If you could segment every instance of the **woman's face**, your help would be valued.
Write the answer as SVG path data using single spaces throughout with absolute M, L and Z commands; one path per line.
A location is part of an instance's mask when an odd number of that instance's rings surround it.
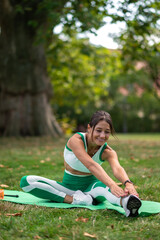
M 94 143 L 99 146 L 102 146 L 109 138 L 111 132 L 110 127 L 110 125 L 105 121 L 103 120 L 101 121 L 95 126 L 94 131 L 92 126 L 92 129 L 90 126 L 89 128 L 89 132 L 92 136 L 92 138 L 91 138 Z M 93 135 L 92 132 L 92 130 L 93 131 Z

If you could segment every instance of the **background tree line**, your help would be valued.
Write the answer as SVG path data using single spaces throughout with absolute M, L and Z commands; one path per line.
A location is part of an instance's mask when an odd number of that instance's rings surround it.
M 159 105 L 160 91 L 160 75 L 159 34 L 160 24 L 159 20 L 160 8 L 160 2 L 156 0 L 127 0 L 121 1 L 107 0 L 96 0 L 92 1 L 82 0 L 69 1 L 63 0 L 59 1 L 47 0 L 38 1 L 34 0 L 29 1 L 23 0 L 2 0 L 0 8 L 0 25 L 1 29 L 0 38 L 0 133 L 7 136 L 30 135 L 59 135 L 64 133 L 57 122 L 57 118 L 65 130 L 71 124 L 73 129 L 84 127 L 84 123 L 88 121 L 89 117 L 95 110 L 103 108 L 111 113 L 117 131 L 124 132 L 160 131 L 159 121 L 160 117 Z M 112 23 L 125 22 L 126 28 L 117 36 L 113 36 L 119 44 L 119 50 L 111 50 L 91 45 L 87 39 L 79 38 L 79 33 L 89 31 L 93 32 L 104 24 L 103 20 L 107 15 Z M 58 35 L 53 33 L 54 27 L 62 23 L 62 33 Z
M 126 70 L 123 62 L 122 61 L 122 50 L 112 50 L 101 47 L 97 47 L 90 44 L 88 39 L 79 39 L 75 36 L 64 41 L 59 38 L 56 44 L 52 44 L 48 50 L 48 71 L 54 87 L 54 95 L 52 99 L 52 105 L 63 128 L 69 132 L 72 130 L 84 130 L 89 119 L 92 113 L 100 108 L 110 112 L 114 121 L 117 132 L 153 132 L 160 131 L 159 121 L 160 119 L 159 102 L 158 89 L 154 85 L 146 61 L 142 61 L 143 59 L 135 61 Z

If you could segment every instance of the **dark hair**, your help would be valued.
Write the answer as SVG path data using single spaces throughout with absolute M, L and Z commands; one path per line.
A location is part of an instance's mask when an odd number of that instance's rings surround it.
M 97 111 L 93 114 L 89 123 L 90 127 L 94 127 L 93 128 L 92 134 L 94 130 L 96 125 L 101 121 L 105 121 L 109 124 L 112 136 L 113 134 L 114 136 L 115 132 L 112 121 L 112 119 L 109 113 L 102 110 L 98 111 Z

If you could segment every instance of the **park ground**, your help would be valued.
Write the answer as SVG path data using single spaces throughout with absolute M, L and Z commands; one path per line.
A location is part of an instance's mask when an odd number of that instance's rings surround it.
M 78 240 L 88 239 L 107 240 L 137 239 L 138 240 L 156 240 L 160 239 L 159 233 L 160 223 L 160 214 L 152 215 L 148 217 L 127 218 L 119 213 L 111 210 L 99 210 L 93 211 L 85 209 L 58 209 L 16 204 L 0 201 L 0 240 L 24 239 L 25 240 L 33 239 Z M 38 138 L 0 138 L 0 188 L 12 190 L 21 190 L 19 184 L 21 177 L 25 175 L 34 174 L 61 181 L 63 176 L 64 167 L 63 166 L 63 152 L 64 146 L 67 140 L 67 137 L 56 139 L 46 137 Z M 160 160 L 160 134 L 117 134 L 118 139 L 110 138 L 109 145 L 117 151 L 121 165 L 123 166 L 134 183 L 141 198 L 145 200 L 160 202 L 160 176 L 159 172 Z M 103 166 L 109 175 L 113 176 L 107 162 Z

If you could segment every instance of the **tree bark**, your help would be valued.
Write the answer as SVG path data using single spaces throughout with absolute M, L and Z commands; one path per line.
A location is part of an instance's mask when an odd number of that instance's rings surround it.
M 47 74 L 47 68 L 44 48 L 42 44 L 35 44 L 35 33 L 28 26 L 26 22 L 25 15 L 16 15 L 9 1 L 6 0 L 1 2 L 1 6 L 0 19 L 0 135 L 7 136 L 24 136 L 29 135 L 34 136 L 51 135 L 56 136 L 62 134 L 62 131 L 55 118 L 52 112 L 52 109 L 49 102 L 52 92 L 52 87 Z

